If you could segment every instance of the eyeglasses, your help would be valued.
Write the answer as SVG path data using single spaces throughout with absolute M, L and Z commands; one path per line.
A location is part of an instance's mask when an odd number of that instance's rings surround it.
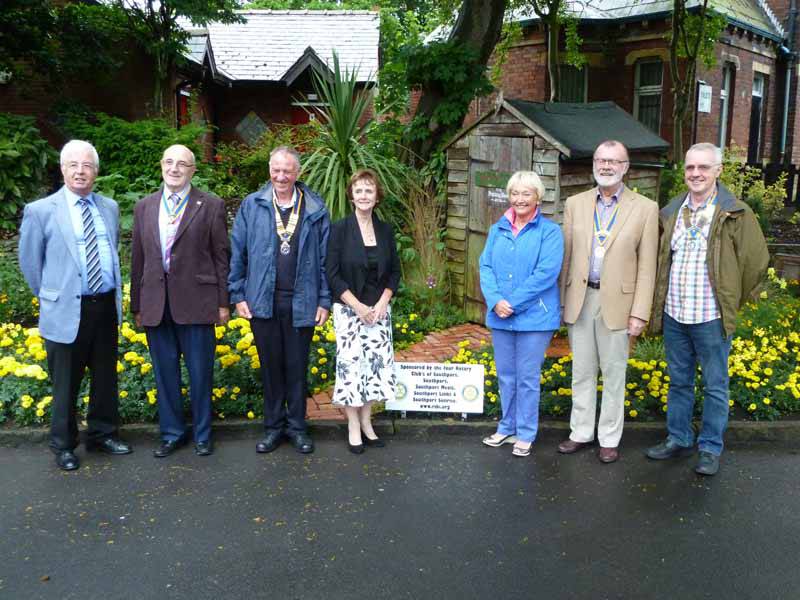
M 595 164 L 602 166 L 606 165 L 608 166 L 619 167 L 629 162 L 625 160 L 601 158 L 594 158 L 593 160 Z
M 65 164 L 65 167 L 70 170 L 76 170 L 80 169 L 87 170 L 96 170 L 94 163 L 90 163 L 86 162 L 81 163 L 73 161 L 74 162 L 69 162 Z
M 706 173 L 719 166 L 719 162 L 714 164 L 702 164 L 698 165 L 688 164 L 684 166 L 685 172 L 692 172 L 696 170 L 702 173 Z
M 162 160 L 162 164 L 169 169 L 173 168 L 173 166 L 177 167 L 180 170 L 184 170 L 190 167 L 196 166 L 192 163 L 188 163 L 183 161 L 178 161 L 177 163 L 171 159 Z

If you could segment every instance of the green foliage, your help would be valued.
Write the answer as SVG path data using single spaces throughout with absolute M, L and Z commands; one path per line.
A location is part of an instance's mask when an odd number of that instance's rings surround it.
M 34 76 L 41 77 L 57 88 L 67 79 L 84 79 L 90 72 L 93 80 L 119 66 L 127 33 L 122 24 L 123 15 L 117 10 L 102 4 L 69 3 L 64 6 L 54 6 L 50 0 L 4 0 L 0 16 L 0 72 L 9 72 L 24 87 Z
M 500 40 L 495 47 L 493 55 L 493 61 L 489 78 L 492 84 L 499 87 L 501 83 L 503 72 L 503 68 L 508 58 L 508 54 L 511 48 L 522 39 L 523 33 L 521 24 L 516 21 L 511 21 L 503 24 Z
M 781 217 L 784 208 L 786 196 L 786 172 L 782 173 L 775 182 L 769 185 L 765 183 L 761 168 L 747 165 L 744 161 L 746 154 L 744 149 L 734 145 L 724 150 L 723 167 L 720 180 L 731 192 L 735 197 L 746 202 L 753 210 L 763 231 L 767 234 L 771 222 Z M 663 171 L 661 184 L 663 203 L 678 195 L 687 193 L 683 172 L 683 163 L 678 163 Z
M 17 217 L 24 204 L 40 196 L 45 188 L 49 165 L 56 163 L 56 154 L 41 136 L 33 118 L 0 113 L 0 230 L 14 230 L 17 226 Z
M 384 189 L 387 202 L 381 203 L 378 210 L 383 217 L 394 221 L 386 211 L 402 203 L 408 183 L 404 166 L 392 157 L 379 152 L 369 141 L 374 121 L 365 117 L 373 96 L 366 90 L 358 90 L 356 72 L 340 68 L 338 55 L 334 53 L 333 64 L 333 77 L 329 80 L 315 73 L 314 87 L 324 107 L 320 112 L 320 120 L 308 154 L 304 157 L 301 175 L 302 180 L 325 199 L 333 220 L 343 218 L 351 209 L 346 193 L 349 177 L 360 168 L 369 168 L 376 172 Z
M 680 36 L 677 48 L 677 56 L 682 59 L 700 60 L 707 69 L 716 66 L 716 44 L 727 24 L 727 16 L 712 10 L 705 14 L 690 12 L 682 5 L 686 12 L 680 30 Z M 671 40 L 672 32 L 668 31 L 667 40 Z
M 242 198 L 263 186 L 269 179 L 269 155 L 274 148 L 283 145 L 294 147 L 301 153 L 306 152 L 316 134 L 317 127 L 310 125 L 278 125 L 270 127 L 253 146 L 238 142 L 217 144 L 213 167 L 209 172 L 209 187 L 217 195 L 224 198 Z
M 491 92 L 493 88 L 486 74 L 484 66 L 479 60 L 476 52 L 462 45 L 447 41 L 436 41 L 424 46 L 403 48 L 401 54 L 408 66 L 408 81 L 411 86 L 443 91 L 443 98 L 434 109 L 429 120 L 418 116 L 413 119 L 409 131 L 409 140 L 426 139 L 430 134 L 430 122 L 435 122 L 439 125 L 455 131 L 461 124 L 464 115 L 473 99 Z
M 64 115 L 62 127 L 67 137 L 87 140 L 95 146 L 100 158 L 100 172 L 120 175 L 134 188 L 138 179 L 143 177 L 160 182 L 161 178 L 160 159 L 165 149 L 173 144 L 182 144 L 190 148 L 198 156 L 202 156 L 201 136 L 207 131 L 207 127 L 196 124 L 189 124 L 177 129 L 166 119 L 148 119 L 136 121 L 130 121 L 100 113 L 92 115 L 72 110 Z
M 19 269 L 16 254 L 16 243 L 10 240 L 2 242 L 0 246 L 0 323 L 12 322 L 26 325 L 32 325 L 38 315 L 38 303 L 31 295 L 30 290 Z

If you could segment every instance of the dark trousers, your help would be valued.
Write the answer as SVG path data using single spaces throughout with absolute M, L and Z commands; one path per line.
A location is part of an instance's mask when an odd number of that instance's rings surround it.
M 161 323 L 155 327 L 147 327 L 146 331 L 158 395 L 159 421 L 162 440 L 183 439 L 186 433 L 181 388 L 181 374 L 180 359 L 183 354 L 189 377 L 189 395 L 191 404 L 194 442 L 209 441 L 211 432 L 211 400 L 215 345 L 214 326 L 210 324 L 176 324 L 172 318 L 167 297 Z
M 292 323 L 292 296 L 276 293 L 275 308 L 271 319 L 252 318 L 251 327 L 260 361 L 264 398 L 264 423 L 265 431 L 283 431 L 290 434 L 306 433 L 306 384 L 310 345 L 314 327 L 295 328 Z
M 45 340 L 48 368 L 52 385 L 53 397 L 49 447 L 56 453 L 63 450 L 74 450 L 78 444 L 77 408 L 76 403 L 85 370 L 88 366 L 91 376 L 87 420 L 87 441 L 97 441 L 113 435 L 117 432 L 119 418 L 117 372 L 118 326 L 114 291 L 82 299 L 79 329 L 75 341 L 68 344 Z

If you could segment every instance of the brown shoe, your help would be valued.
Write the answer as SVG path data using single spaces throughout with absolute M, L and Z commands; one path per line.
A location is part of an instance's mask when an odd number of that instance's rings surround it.
M 600 447 L 598 457 L 600 461 L 607 464 L 612 463 L 617 461 L 619 457 L 619 453 L 616 447 L 610 448 L 612 447 Z
M 568 439 L 559 444 L 557 449 L 559 453 L 566 454 L 570 454 L 574 453 L 583 448 L 589 445 L 589 442 L 578 442 Z

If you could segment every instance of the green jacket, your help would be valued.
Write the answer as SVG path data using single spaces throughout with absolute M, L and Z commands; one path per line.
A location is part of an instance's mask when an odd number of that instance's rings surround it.
M 768 266 L 769 254 L 764 236 L 754 214 L 748 205 L 736 199 L 726 187 L 718 182 L 717 209 L 711 225 L 707 258 L 709 277 L 722 319 L 723 329 L 730 336 L 735 330 L 738 310 L 748 301 L 755 298 Z M 656 333 L 661 331 L 672 260 L 671 240 L 676 221 L 686 195 L 682 194 L 674 198 L 660 212 L 660 241 L 657 265 L 657 275 L 650 331 Z

